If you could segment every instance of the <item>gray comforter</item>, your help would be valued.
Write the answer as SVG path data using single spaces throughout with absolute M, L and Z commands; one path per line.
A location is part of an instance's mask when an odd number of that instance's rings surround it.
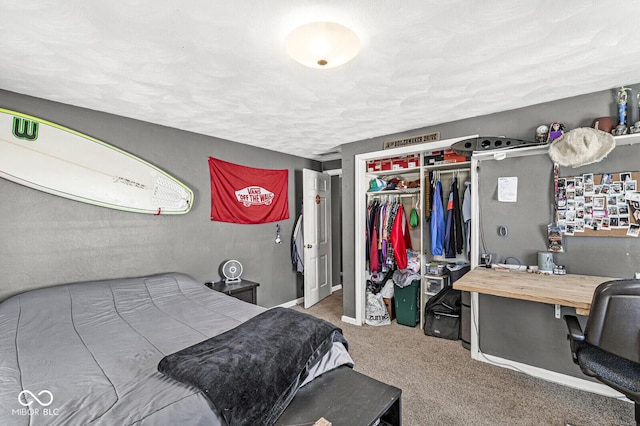
M 184 274 L 171 273 L 145 277 L 71 284 L 31 291 L 13 297 L 0 304 L 0 425 L 77 425 L 86 424 L 107 425 L 148 424 L 219 425 L 223 422 L 210 401 L 195 387 L 179 383 L 157 371 L 158 362 L 165 356 L 227 331 L 266 310 L 211 290 Z M 336 344 L 310 374 L 311 378 L 351 360 L 341 343 Z

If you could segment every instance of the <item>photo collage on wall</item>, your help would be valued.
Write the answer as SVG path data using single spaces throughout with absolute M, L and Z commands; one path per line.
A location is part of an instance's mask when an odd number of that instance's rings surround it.
M 598 174 L 589 173 L 570 177 L 557 177 L 555 186 L 556 214 L 556 230 L 566 236 L 608 236 L 637 237 L 640 233 L 640 194 L 638 186 L 639 172 L 618 172 Z

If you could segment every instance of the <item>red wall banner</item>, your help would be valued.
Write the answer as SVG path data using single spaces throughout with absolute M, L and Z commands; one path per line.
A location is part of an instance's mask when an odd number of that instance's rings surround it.
M 245 224 L 258 224 L 285 220 L 289 218 L 288 198 L 288 169 L 276 170 L 253 168 L 232 163 L 209 157 L 209 165 L 211 180 L 211 220 L 225 222 Z

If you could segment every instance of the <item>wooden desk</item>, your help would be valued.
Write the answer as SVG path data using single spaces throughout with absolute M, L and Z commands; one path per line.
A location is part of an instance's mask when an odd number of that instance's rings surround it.
M 453 283 L 453 288 L 470 292 L 471 297 L 470 352 L 472 359 L 505 368 L 510 368 L 540 378 L 587 391 L 613 396 L 611 389 L 600 383 L 588 380 L 572 361 L 567 340 L 567 329 L 561 318 L 562 306 L 566 309 L 574 308 L 578 315 L 589 315 L 594 291 L 597 285 L 616 278 L 572 274 L 560 275 L 548 275 L 520 272 L 498 271 L 478 266 Z M 480 315 L 481 300 L 480 294 L 500 297 L 486 297 L 482 303 L 484 315 Z M 553 317 L 547 315 L 554 311 Z
M 573 274 L 559 275 L 551 275 L 528 273 L 529 272 L 499 271 L 482 267 L 477 267 L 460 278 L 452 285 L 455 289 L 465 291 L 551 304 L 576 308 L 576 314 L 588 316 L 594 291 L 599 284 L 617 278 Z

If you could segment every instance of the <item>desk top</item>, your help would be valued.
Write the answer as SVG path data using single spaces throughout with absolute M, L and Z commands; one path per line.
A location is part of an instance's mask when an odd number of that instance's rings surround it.
M 573 274 L 559 275 L 553 275 L 537 274 L 520 271 L 498 271 L 482 267 L 477 267 L 460 278 L 452 285 L 455 289 L 460 290 L 531 301 L 571 307 L 575 307 L 578 315 L 588 315 L 590 308 L 595 288 L 600 284 L 617 278 Z

